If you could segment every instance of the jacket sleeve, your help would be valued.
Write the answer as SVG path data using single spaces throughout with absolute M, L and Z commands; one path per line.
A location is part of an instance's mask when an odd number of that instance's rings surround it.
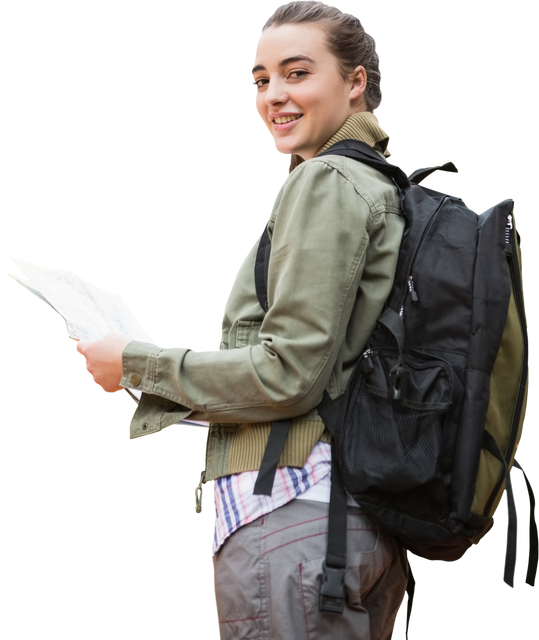
M 132 423 L 131 437 L 155 432 L 195 412 L 197 419 L 223 423 L 262 422 L 303 415 L 318 404 L 328 383 L 353 310 L 371 236 L 379 232 L 384 223 L 384 211 L 375 211 L 345 175 L 327 162 L 313 160 L 298 167 L 286 182 L 276 202 L 269 225 L 272 246 L 268 277 L 269 309 L 260 327 L 259 344 L 216 352 L 196 352 L 181 348 L 165 349 L 134 341 L 124 350 L 122 386 L 130 387 L 136 381 L 143 395 Z M 390 267 L 387 279 L 394 280 Z M 382 263 L 377 276 L 385 270 Z

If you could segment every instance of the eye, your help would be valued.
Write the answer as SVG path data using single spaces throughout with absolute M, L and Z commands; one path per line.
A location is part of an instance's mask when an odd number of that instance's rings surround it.
M 259 89 L 264 85 L 260 85 L 259 82 L 268 82 L 270 81 L 266 78 L 261 78 L 258 80 L 249 80 L 249 83 L 253 89 Z M 294 75 L 298 73 L 301 74 L 299 78 L 292 78 L 292 80 L 298 80 L 302 77 L 307 75 L 309 71 L 291 71 L 289 75 L 289 77 Z
M 249 80 L 249 83 L 253 89 L 260 89 L 260 85 L 257 83 L 262 82 L 266 82 L 268 81 L 264 78 L 259 79 L 261 80 Z
M 255 80 L 253 84 L 257 86 L 260 89 L 267 85 L 269 82 L 269 80 L 265 78 L 260 78 L 256 80 Z
M 295 70 L 291 72 L 290 71 L 289 77 L 292 79 L 299 79 L 308 75 L 308 72 L 304 70 Z

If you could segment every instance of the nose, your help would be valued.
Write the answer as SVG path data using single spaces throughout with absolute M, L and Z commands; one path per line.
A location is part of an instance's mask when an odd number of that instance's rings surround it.
M 285 84 L 278 79 L 274 79 L 269 81 L 268 87 L 265 93 L 264 99 L 267 105 L 270 106 L 277 104 L 285 104 L 288 100 L 288 95 Z

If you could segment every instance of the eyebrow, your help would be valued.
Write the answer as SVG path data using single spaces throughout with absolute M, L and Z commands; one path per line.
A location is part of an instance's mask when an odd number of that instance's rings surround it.
M 296 62 L 307 62 L 314 63 L 313 59 L 306 55 L 297 55 L 286 58 L 279 63 L 279 67 L 283 67 L 289 64 Z M 262 65 L 256 65 L 252 70 L 253 75 L 257 71 L 264 71 L 267 69 Z

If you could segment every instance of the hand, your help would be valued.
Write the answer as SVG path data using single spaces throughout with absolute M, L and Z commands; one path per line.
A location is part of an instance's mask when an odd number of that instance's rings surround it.
M 102 387 L 106 392 L 114 392 L 122 389 L 119 384 L 123 374 L 122 355 L 125 348 L 133 339 L 129 337 L 118 333 L 112 333 L 97 341 L 79 341 L 77 344 L 77 349 L 86 359 L 88 371 L 92 374 L 94 381 Z

